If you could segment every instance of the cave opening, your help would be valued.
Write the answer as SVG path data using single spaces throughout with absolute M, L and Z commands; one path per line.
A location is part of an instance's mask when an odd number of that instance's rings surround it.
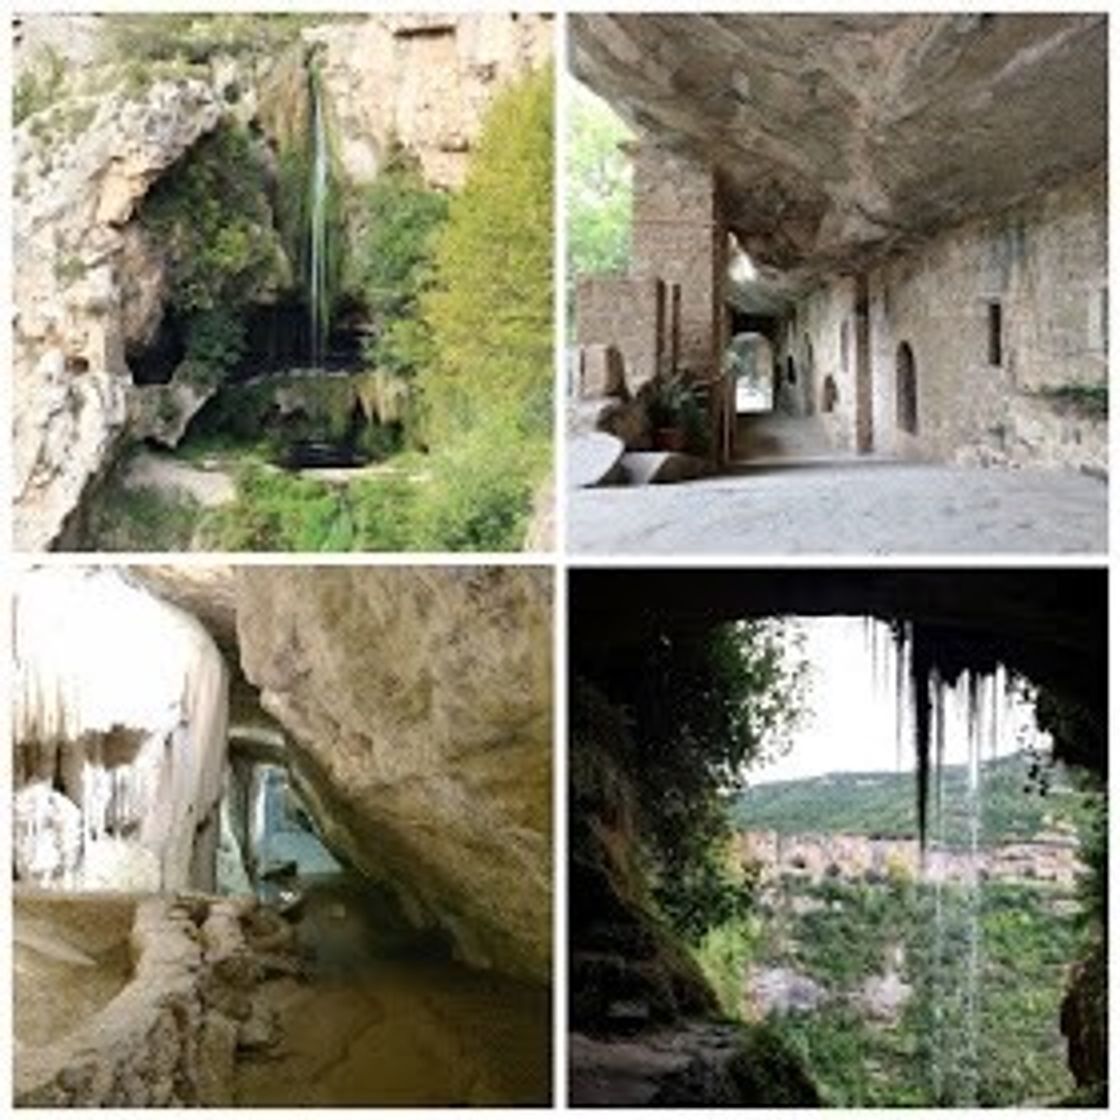
M 585 572 L 573 583 L 571 947 L 572 1101 L 607 1104 L 623 1079 L 642 1080 L 655 1103 L 709 1104 L 721 1079 L 719 1103 L 938 1107 L 1103 1101 L 1106 1091 L 1103 991 L 1106 853 L 1105 757 L 1100 682 L 1073 684 L 1059 670 L 1063 640 L 1038 642 L 1039 597 L 1016 623 L 977 619 L 981 583 L 965 572 L 952 595 L 944 578 L 745 573 L 654 573 L 623 589 L 636 573 Z M 708 1087 L 671 1085 L 638 1068 L 646 1041 L 668 1034 L 712 1074 Z M 724 1046 L 770 1065 L 766 1075 L 721 1066 L 711 1031 Z M 1079 599 L 1068 573 L 1055 573 L 1065 610 Z M 1099 627 L 1086 667 L 1091 678 L 1100 668 Z M 1013 577 L 999 598 L 1021 591 Z

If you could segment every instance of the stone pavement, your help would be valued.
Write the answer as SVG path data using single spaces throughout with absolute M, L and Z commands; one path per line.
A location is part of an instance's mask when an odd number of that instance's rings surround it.
M 1103 553 L 1107 546 L 1107 485 L 1097 479 L 1073 472 L 964 467 L 910 463 L 857 462 L 838 464 L 741 469 L 735 474 L 664 487 L 586 489 L 568 493 L 568 551 L 575 554 L 629 554 L 692 555 L 741 553 L 776 556 L 807 553 L 865 554 L 980 553 Z

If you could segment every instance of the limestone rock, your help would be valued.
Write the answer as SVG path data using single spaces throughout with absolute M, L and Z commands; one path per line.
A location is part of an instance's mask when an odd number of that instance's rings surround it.
M 1106 156 L 1106 24 L 1104 14 L 720 14 L 575 13 L 570 20 L 573 70 L 624 114 L 639 134 L 717 171 L 726 188 L 727 219 L 754 262 L 789 271 L 819 272 L 897 247 L 977 213 L 1000 209 L 1049 183 L 1104 163 Z
M 250 1014 L 241 1025 L 223 1011 L 232 995 L 248 1000 L 261 971 L 251 967 L 255 959 L 252 905 L 195 896 L 62 895 L 34 896 L 20 891 L 15 900 L 15 928 L 57 929 L 101 958 L 124 932 L 135 964 L 124 987 L 100 1007 L 87 1007 L 71 1026 L 66 1017 L 67 1001 L 75 1012 L 83 1009 L 71 993 L 59 992 L 53 1032 L 46 1037 L 18 1041 L 14 1096 L 19 1105 L 86 1107 L 228 1106 L 233 1103 L 234 1058 L 245 1026 L 249 1036 L 261 1039 L 271 1018 L 266 1011 L 257 1023 Z M 55 973 L 34 969 L 16 972 L 16 1026 L 28 1022 L 31 1001 L 43 998 L 35 982 L 48 982 Z M 245 961 L 250 966 L 229 975 L 230 961 Z
M 14 303 L 13 434 L 15 542 L 20 549 L 44 549 L 55 539 L 89 483 L 111 459 L 128 423 L 131 381 L 125 357 L 126 343 L 149 337 L 160 320 L 161 258 L 128 224 L 151 184 L 203 135 L 217 125 L 222 109 L 212 90 L 203 81 L 157 82 L 136 100 L 119 91 L 95 96 L 77 96 L 26 118 L 14 131 L 14 163 L 17 188 L 14 211 Z M 66 113 L 89 115 L 89 123 L 71 135 L 65 132 Z
M 549 975 L 551 954 L 551 592 L 548 572 L 532 569 L 252 568 L 237 570 L 237 627 L 243 672 L 261 690 L 261 704 L 288 730 L 297 782 L 331 849 L 345 854 L 366 875 L 392 885 L 414 923 L 440 925 L 451 934 L 461 956 L 470 963 L 541 980 Z
M 321 76 L 337 126 L 340 159 L 348 176 L 359 183 L 373 180 L 393 138 L 419 157 L 425 179 L 434 186 L 456 188 L 463 183 L 469 151 L 477 138 L 485 112 L 498 88 L 544 63 L 551 55 L 553 20 L 547 14 L 486 12 L 466 14 L 385 14 L 345 23 L 332 23 L 310 28 L 305 36 L 309 42 L 323 45 Z

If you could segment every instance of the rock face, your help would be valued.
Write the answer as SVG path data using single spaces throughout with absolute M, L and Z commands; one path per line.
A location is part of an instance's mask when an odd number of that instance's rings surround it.
M 399 893 L 413 922 L 443 926 L 467 962 L 539 980 L 548 976 L 550 965 L 551 594 L 547 572 L 525 569 L 255 568 L 237 570 L 237 630 L 243 671 L 260 690 L 262 704 L 292 737 L 291 759 L 298 785 L 332 849 L 346 855 L 366 876 L 387 881 Z
M 456 188 L 462 184 L 469 152 L 478 135 L 485 111 L 499 87 L 543 64 L 552 54 L 553 19 L 545 14 L 488 12 L 469 14 L 383 14 L 348 23 L 326 24 L 306 32 L 308 42 L 323 44 L 321 77 L 336 121 L 340 160 L 347 174 L 357 183 L 373 180 L 393 139 L 418 155 L 426 179 L 434 186 Z
M 570 1037 L 570 1102 L 576 1106 L 676 1106 L 680 1107 L 733 1106 L 815 1107 L 821 1103 L 818 1093 L 801 1068 L 798 1061 L 761 1028 L 746 1028 L 726 1023 L 688 1022 L 632 1039 L 599 1040 L 577 1033 Z
M 832 267 L 1009 203 L 1101 163 L 1105 154 L 1107 38 L 1104 15 L 951 14 L 917 15 L 575 14 L 570 21 L 574 72 L 621 110 L 640 133 L 716 168 L 726 185 L 727 220 L 753 259 L 783 270 Z
M 123 92 L 75 97 L 29 116 L 14 133 L 14 292 L 13 387 L 14 535 L 17 548 L 40 551 L 51 544 L 90 481 L 111 457 L 128 424 L 136 395 L 124 354 L 127 343 L 145 340 L 155 329 L 162 314 L 163 267 L 159 255 L 128 224 L 151 184 L 220 120 L 221 108 L 211 89 L 202 81 L 156 82 L 135 100 Z
M 129 584 L 113 571 L 48 569 L 30 572 L 20 579 L 14 598 L 14 863 L 19 880 L 54 889 L 173 890 L 212 886 L 213 853 L 217 842 L 217 809 L 223 782 L 228 701 L 228 673 L 213 640 L 194 619 Z
M 41 938 L 17 973 L 17 1023 L 26 1019 L 20 1004 L 43 999 L 43 993 L 34 989 L 33 978 L 50 987 L 60 955 L 74 957 L 73 942 L 89 944 L 89 934 L 73 927 L 101 924 L 106 908 L 124 908 L 134 914 L 128 938 L 133 964 L 128 982 L 113 1000 L 69 1029 L 63 1016 L 69 993 L 57 992 L 59 1021 L 53 1037 L 17 1044 L 15 1098 L 18 1105 L 46 1107 L 126 1107 L 219 1106 L 233 1104 L 235 1051 L 271 1044 L 253 1004 L 256 986 L 263 977 L 299 970 L 281 921 L 248 900 L 183 899 L 165 896 L 130 899 L 74 896 L 48 900 L 20 897 L 15 905 L 17 946 L 27 910 L 52 934 Z M 276 950 L 284 942 L 289 952 Z

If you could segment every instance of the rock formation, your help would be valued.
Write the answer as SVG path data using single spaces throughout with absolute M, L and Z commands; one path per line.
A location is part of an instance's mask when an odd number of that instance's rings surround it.
M 550 598 L 547 574 L 527 569 L 254 568 L 237 571 L 237 625 L 243 670 L 260 692 L 262 704 L 291 735 L 295 774 L 326 830 L 326 839 L 372 878 L 387 879 L 398 890 L 415 920 L 448 928 L 466 960 L 517 975 L 547 977 L 551 944 L 549 853 L 551 706 Z
M 25 549 L 44 549 L 54 540 L 88 484 L 118 452 L 136 395 L 125 357 L 125 346 L 154 334 L 162 314 L 163 263 L 128 224 L 150 184 L 220 120 L 221 108 L 213 92 L 199 81 L 158 82 L 135 101 L 120 93 L 71 99 L 64 109 L 47 109 L 28 118 L 15 131 L 14 283 L 13 482 L 16 544 Z M 71 136 L 51 129 L 56 113 L 89 114 L 88 121 Z
M 214 639 L 234 667 L 232 724 L 242 738 L 273 743 L 268 758 L 285 760 L 328 845 L 350 865 L 396 892 L 414 924 L 442 928 L 468 963 L 535 980 L 548 978 L 551 958 L 551 595 L 549 573 L 531 568 L 246 568 L 218 569 L 146 568 L 134 575 L 168 604 L 110 571 L 35 571 L 21 580 L 16 606 L 17 866 L 21 879 L 55 887 L 211 888 L 219 833 L 217 807 L 226 778 L 227 672 Z M 104 639 L 111 632 L 117 657 L 105 658 Z M 68 621 L 93 617 L 93 629 Z
M 753 260 L 785 271 L 829 267 L 917 240 L 927 232 L 1029 196 L 1041 181 L 1052 183 L 1098 165 L 1106 128 L 1104 87 L 1107 46 L 1100 15 L 816 15 L 715 14 L 700 16 L 595 13 L 572 16 L 572 62 L 575 73 L 622 111 L 640 133 L 716 167 L 724 180 L 728 223 Z
M 226 744 L 228 671 L 211 638 L 193 618 L 125 582 L 113 571 L 45 569 L 22 578 L 14 598 L 14 861 L 20 881 L 58 888 L 156 891 L 213 886 L 211 863 L 217 842 L 217 807 L 223 788 Z
M 468 14 L 385 14 L 353 22 L 325 24 L 308 32 L 307 40 L 322 45 L 322 79 L 338 122 L 339 157 L 347 174 L 356 182 L 372 181 L 390 144 L 397 142 L 418 156 L 425 178 L 433 185 L 451 189 L 462 185 L 469 152 L 478 135 L 485 110 L 497 88 L 543 64 L 551 54 L 552 17 L 546 14 L 485 12 Z

